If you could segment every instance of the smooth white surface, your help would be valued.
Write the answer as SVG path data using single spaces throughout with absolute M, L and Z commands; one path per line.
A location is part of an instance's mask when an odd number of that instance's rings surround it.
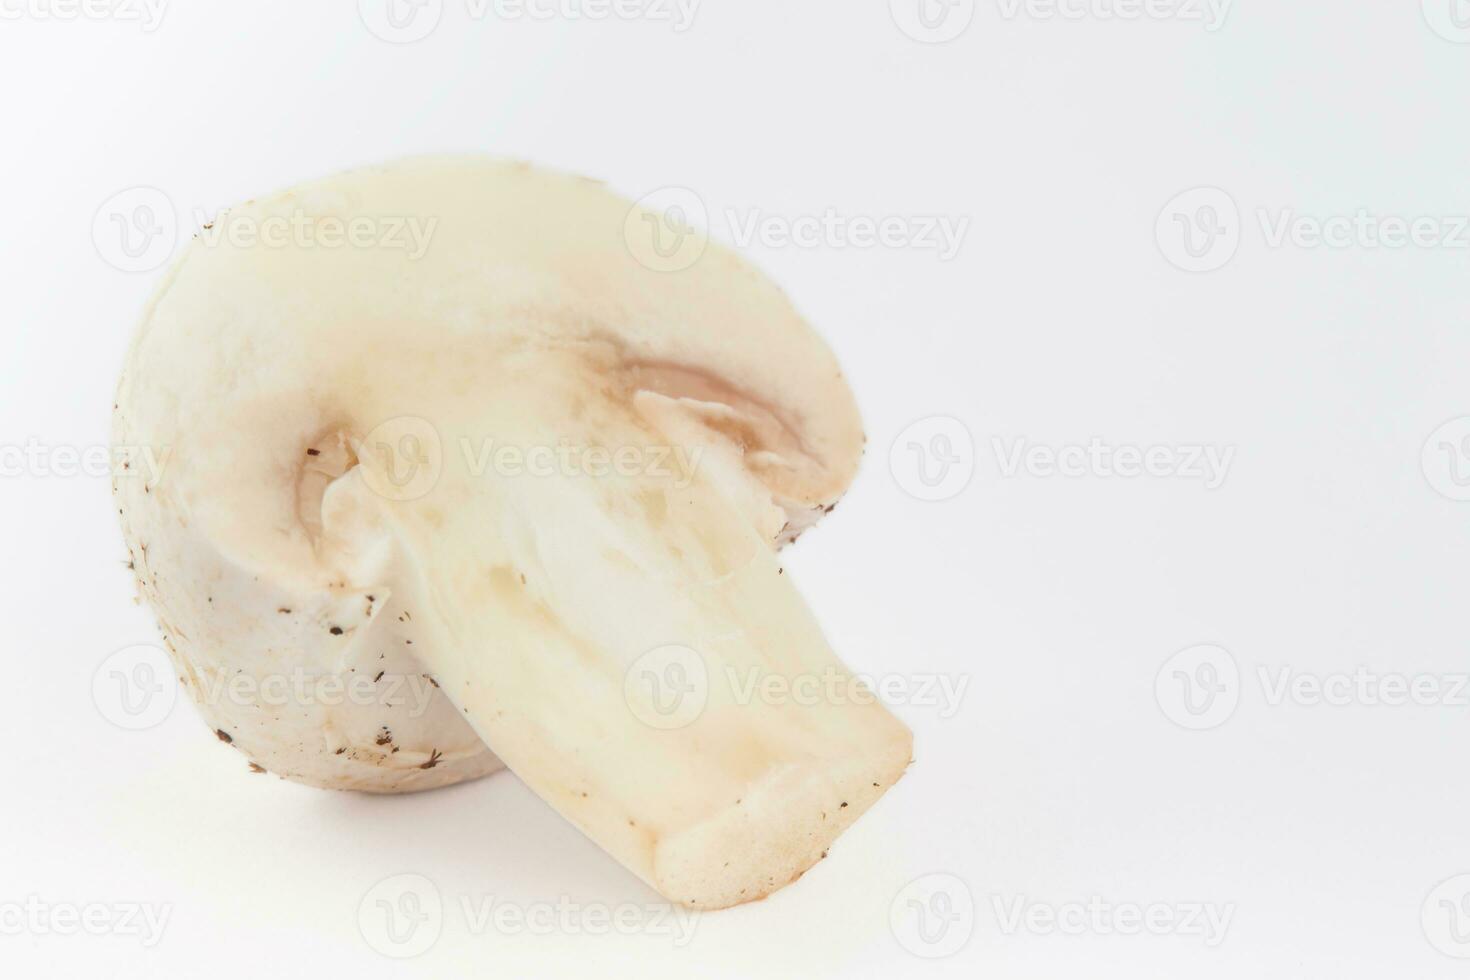
M 1467 296 L 1470 130 L 1464 125 L 1470 49 L 1454 3 L 1233 4 L 1218 27 L 1179 17 L 1107 18 L 1121 3 L 1071 3 L 1069 17 L 1005 0 L 929 7 L 928 29 L 905 4 L 705 2 L 686 31 L 661 21 L 472 17 L 462 0 L 444 0 L 438 28 L 413 45 L 379 41 L 350 4 L 175 2 L 151 32 L 135 21 L 57 19 L 65 5 L 14 0 L 0 24 L 4 152 L 0 377 L 7 687 L 0 721 L 7 777 L 0 817 L 0 974 L 10 977 L 612 976 L 617 977 L 1446 977 L 1462 975 L 1470 853 L 1465 634 L 1467 425 L 1438 427 L 1470 414 Z M 838 350 L 868 416 L 869 458 L 851 497 L 787 562 L 852 669 L 909 683 L 969 683 L 957 713 L 900 703 L 919 740 L 912 771 L 804 880 L 763 903 L 699 918 L 691 939 L 639 908 L 658 900 L 506 775 L 435 794 L 389 800 L 323 793 L 251 773 L 181 702 L 160 725 L 135 733 L 114 726 L 94 702 L 93 676 L 114 651 L 156 639 L 149 613 L 135 606 L 104 477 L 59 476 L 11 449 L 103 446 L 120 355 L 157 272 L 124 273 L 98 209 L 139 185 L 158 189 L 183 218 L 298 180 L 394 156 L 449 149 L 519 156 L 604 178 L 633 198 L 675 185 L 694 191 L 727 241 L 758 211 L 781 227 L 803 216 L 970 220 L 960 251 L 754 242 L 744 250 L 779 279 Z M 1195 446 L 1233 455 L 1218 488 L 1194 477 L 1005 474 L 1017 440 L 1057 451 L 1097 439 L 1107 447 Z M 1272 241 L 1284 213 L 1325 221 L 1359 212 L 1411 220 L 1460 247 L 1369 248 L 1349 221 L 1346 247 Z M 24 907 L 33 899 L 51 910 L 134 902 L 170 907 L 162 938 L 43 934 Z M 364 935 L 405 889 L 421 875 L 444 906 L 420 958 L 386 959 Z M 1172 935 L 1130 934 L 1072 917 L 1065 935 L 1041 926 L 1093 901 L 1176 916 Z M 1421 680 L 1429 705 L 1368 705 L 1357 670 Z M 534 917 L 549 905 L 566 927 L 472 922 L 490 900 Z M 1178 681 L 1204 664 L 1226 689 L 1191 715 Z M 1178 930 L 1192 902 L 1230 920 L 1219 944 Z M 1328 682 L 1338 706 L 1276 692 L 1283 670 Z M 621 909 L 631 933 L 590 934 Z M 1015 902 L 1042 910 L 1007 932 Z

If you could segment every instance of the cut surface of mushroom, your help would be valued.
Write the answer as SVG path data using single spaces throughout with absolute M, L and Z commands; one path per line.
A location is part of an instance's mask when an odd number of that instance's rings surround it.
M 356 244 L 195 241 L 153 298 L 125 366 L 113 431 L 117 445 L 167 447 L 169 465 L 155 486 L 115 485 L 141 592 L 157 613 L 172 655 L 209 723 L 262 767 L 314 785 L 388 792 L 432 788 L 507 767 L 583 832 L 671 901 L 711 909 L 759 898 L 801 875 L 903 772 L 911 756 L 910 732 L 873 698 L 861 696 L 777 559 L 777 549 L 831 508 L 853 478 L 864 441 L 856 408 L 833 355 L 770 282 L 713 242 L 677 271 L 642 260 L 660 237 L 689 234 L 590 181 L 481 159 L 430 158 L 346 174 L 247 204 L 220 220 L 360 229 Z M 259 695 L 218 698 L 220 676 L 246 676 L 250 693 L 280 673 L 398 679 L 404 698 L 275 704 Z

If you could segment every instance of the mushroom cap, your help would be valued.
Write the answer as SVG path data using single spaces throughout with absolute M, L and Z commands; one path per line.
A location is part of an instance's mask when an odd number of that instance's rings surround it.
M 412 614 L 376 585 L 387 557 L 361 537 L 332 532 L 352 519 L 334 510 L 334 486 L 382 474 L 363 464 L 379 445 L 416 452 L 437 434 L 421 425 L 445 399 L 463 406 L 508 359 L 575 358 L 578 382 L 619 397 L 679 446 L 697 446 L 727 493 L 774 546 L 786 543 L 830 509 L 854 476 L 864 441 L 854 399 L 830 350 L 767 277 L 672 214 L 640 209 L 592 180 L 481 158 L 437 157 L 410 160 L 315 181 L 232 209 L 192 242 L 151 299 L 126 361 L 116 401 L 113 441 L 123 451 L 147 446 L 167 462 L 157 483 L 121 478 L 113 486 L 140 593 L 155 611 L 174 662 L 208 723 L 263 768 L 317 786 L 384 792 L 421 790 L 483 775 L 501 766 L 420 665 Z M 426 474 L 408 474 L 409 486 L 383 485 L 384 494 L 411 493 Z

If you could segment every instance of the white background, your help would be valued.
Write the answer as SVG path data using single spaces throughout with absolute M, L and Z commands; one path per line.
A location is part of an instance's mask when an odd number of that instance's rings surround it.
M 909 2 L 705 0 L 685 30 L 666 20 L 471 16 L 467 0 L 445 0 L 438 28 L 411 45 L 376 38 L 351 2 L 175 0 L 157 24 L 4 0 L 0 32 L 3 527 L 6 684 L 0 705 L 0 974 L 13 978 L 500 977 L 1460 977 L 1470 953 L 1466 882 L 1441 883 L 1470 870 L 1464 622 L 1470 547 L 1470 425 L 1435 431 L 1470 412 L 1467 270 L 1470 202 L 1470 36 L 1453 2 L 1238 2 L 1217 22 L 1207 6 L 1158 0 L 1127 20 L 1106 0 L 1074 0 L 1068 17 L 1004 0 L 934 4 L 927 33 Z M 847 663 L 866 675 L 969 684 L 955 713 L 911 699 L 894 707 L 917 732 L 916 764 L 807 877 L 763 903 L 700 917 L 688 942 L 640 909 L 660 900 L 507 775 L 428 795 L 388 799 L 320 792 L 255 774 L 181 702 L 158 726 L 126 732 L 93 699 L 93 676 L 116 650 L 157 639 L 149 613 L 136 605 L 105 477 L 55 473 L 65 449 L 103 446 L 120 355 L 158 271 L 121 272 L 107 202 L 139 185 L 163 192 L 188 236 L 196 213 L 354 165 L 445 149 L 516 156 L 606 179 L 632 198 L 671 185 L 695 190 L 723 239 L 727 213 L 789 227 L 803 217 L 969 221 L 959 254 L 947 257 L 917 241 L 865 248 L 837 233 L 806 247 L 758 239 L 741 248 L 782 283 L 837 350 L 862 403 L 871 440 L 863 474 L 837 513 L 792 551 L 788 565 Z M 397 963 L 368 940 L 378 882 L 421 874 L 445 905 L 423 956 Z M 1129 478 L 1091 462 L 1065 476 L 1007 454 L 1088 445 L 1230 452 L 1222 481 L 1180 465 Z M 1376 247 L 1357 229 L 1333 247 L 1275 232 L 1283 218 L 1322 222 L 1362 210 L 1375 220 L 1433 218 L 1420 245 Z M 163 936 L 58 934 L 68 909 L 133 902 L 169 911 Z M 1087 903 L 1161 908 L 1162 936 L 1091 918 L 1048 932 L 1041 917 Z M 492 900 L 519 910 L 563 903 L 565 928 L 476 929 L 463 912 Z M 1325 679 L 1362 670 L 1366 686 L 1333 705 L 1275 691 L 1282 676 Z M 1435 704 L 1370 704 L 1385 676 L 1426 677 Z M 641 916 L 633 934 L 590 935 L 595 910 Z M 1193 904 L 1230 917 L 1223 938 L 1188 927 Z

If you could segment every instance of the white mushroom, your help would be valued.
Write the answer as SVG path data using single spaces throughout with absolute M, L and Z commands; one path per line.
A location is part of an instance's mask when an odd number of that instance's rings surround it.
M 116 404 L 115 443 L 167 450 L 169 463 L 157 485 L 118 480 L 119 509 L 142 594 L 155 610 L 180 673 L 213 727 L 262 767 L 311 785 L 392 792 L 441 786 L 508 766 L 552 806 L 663 895 L 692 907 L 717 908 L 760 897 L 796 878 L 902 774 L 910 759 L 911 734 L 878 703 L 851 695 L 850 681 L 776 557 L 776 548 L 828 511 L 853 478 L 864 440 L 854 402 L 832 354 L 769 281 L 731 254 L 628 204 L 593 181 L 483 160 L 432 158 L 347 174 L 246 204 L 223 220 L 259 228 L 290 222 L 320 234 L 194 242 L 155 294 L 129 355 Z M 408 701 L 259 696 L 276 676 L 305 674 L 317 680 L 385 676 Z M 356 243 L 332 247 L 320 233 L 335 222 L 365 232 Z M 407 223 L 432 232 L 423 250 L 396 246 Z M 669 247 L 691 248 L 688 262 L 664 263 Z

